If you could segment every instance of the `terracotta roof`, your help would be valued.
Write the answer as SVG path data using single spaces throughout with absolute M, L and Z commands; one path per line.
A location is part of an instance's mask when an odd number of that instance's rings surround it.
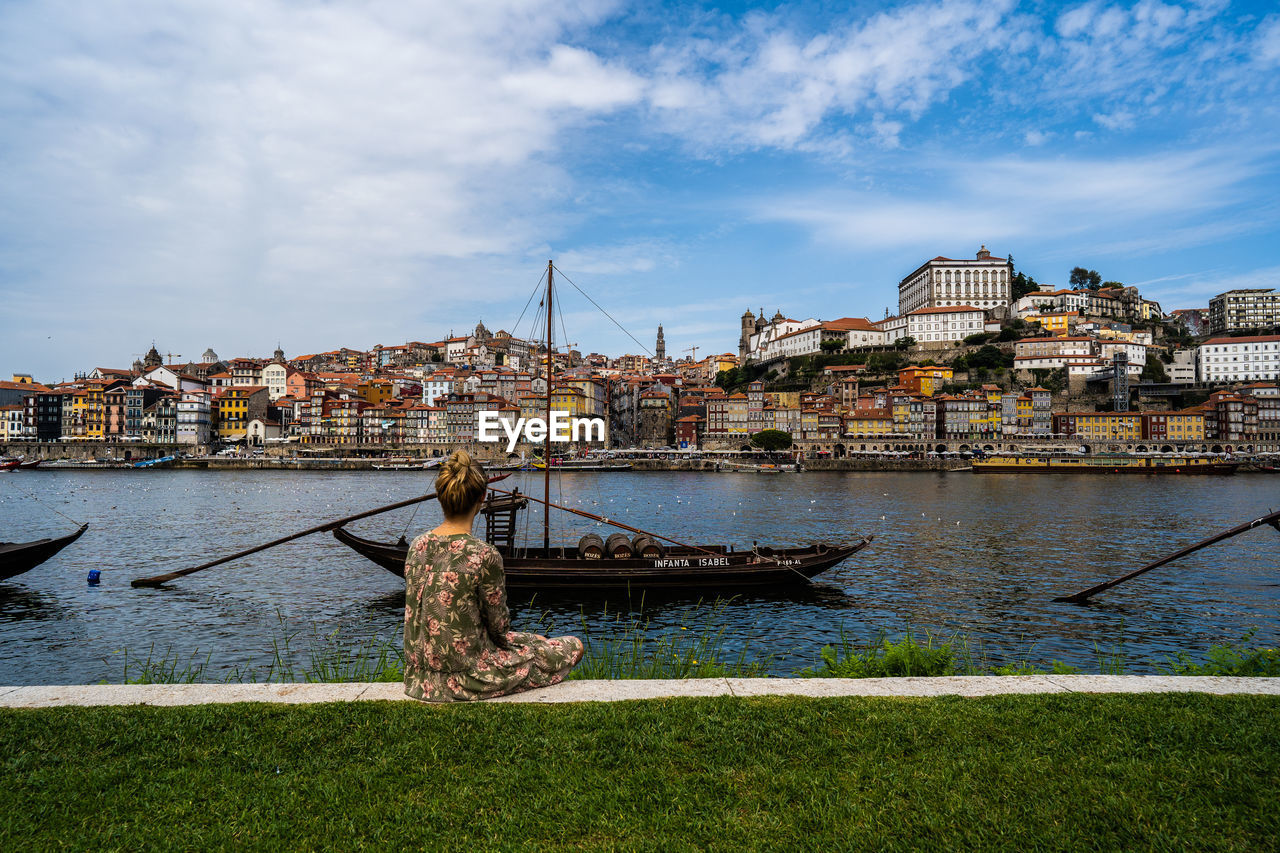
M 1280 335 L 1262 335 L 1260 336 L 1253 336 L 1213 338 L 1206 341 L 1201 345 L 1240 343 L 1251 343 L 1280 342 Z
M 881 331 L 872 322 L 865 318 L 857 318 L 848 317 L 826 322 L 821 324 L 824 329 L 847 331 Z

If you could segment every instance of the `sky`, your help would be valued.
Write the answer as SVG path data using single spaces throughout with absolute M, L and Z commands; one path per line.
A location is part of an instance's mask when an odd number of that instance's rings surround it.
M 440 339 L 476 325 L 529 334 L 529 317 L 516 324 L 549 259 L 648 349 L 661 322 L 669 354 L 736 352 L 741 313 L 749 308 L 798 318 L 881 317 L 896 308 L 897 282 L 931 256 L 972 257 L 981 244 L 1043 283 L 1062 285 L 1077 264 L 1140 289 L 1168 309 L 1202 306 L 1226 288 L 1280 286 L 1280 15 L 1273 2 L 1014 3 L 1009 0 L 872 3 L 632 3 L 610 0 L 482 0 L 464 3 L 277 0 L 6 0 L 0 3 L 0 379 L 19 371 L 53 382 L 99 366 L 126 367 L 152 344 L 185 362 L 212 348 L 221 356 L 268 356 L 279 343 L 288 355 Z M 618 355 L 642 348 L 565 283 L 563 326 L 576 349 Z

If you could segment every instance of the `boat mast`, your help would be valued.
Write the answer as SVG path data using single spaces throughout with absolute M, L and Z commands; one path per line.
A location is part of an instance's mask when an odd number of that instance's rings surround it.
M 544 549 L 549 549 L 549 515 L 550 511 L 549 490 L 549 483 L 551 463 L 552 383 L 553 371 L 552 335 L 553 323 L 552 305 L 553 283 L 553 263 L 549 259 L 547 271 L 547 321 L 546 376 L 547 380 L 546 417 L 547 433 L 544 442 L 544 524 Z

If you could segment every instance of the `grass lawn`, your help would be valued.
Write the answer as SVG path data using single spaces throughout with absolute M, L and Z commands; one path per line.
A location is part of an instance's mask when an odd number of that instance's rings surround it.
M 1106 849 L 1274 849 L 1280 830 L 1280 701 L 1270 697 L 1046 695 L 973 699 L 890 699 L 712 698 L 562 706 L 371 703 L 294 706 L 249 705 L 166 708 L 68 708 L 0 711 L 0 850 L 255 847 L 269 848 L 490 849 L 1037 849 L 1075 847 Z

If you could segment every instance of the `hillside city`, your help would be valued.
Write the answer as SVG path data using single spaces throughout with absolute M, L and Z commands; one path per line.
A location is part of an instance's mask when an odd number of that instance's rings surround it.
M 578 417 L 603 417 L 609 434 L 594 447 L 741 451 L 759 445 L 830 457 L 887 452 L 1006 450 L 1068 440 L 1096 451 L 1250 452 L 1280 448 L 1280 294 L 1271 289 L 1232 290 L 1213 297 L 1207 307 L 1163 311 L 1159 303 L 1090 269 L 1074 268 L 1067 287 L 1039 284 L 983 247 L 971 258 L 934 257 L 900 280 L 898 314 L 877 320 L 855 317 L 797 319 L 748 309 L 740 318 L 738 352 L 697 357 L 697 346 L 676 358 L 668 354 L 661 325 L 651 353 L 616 356 L 557 349 L 548 360 L 545 344 L 477 326 L 467 335 L 287 357 L 278 347 L 271 358 L 221 357 L 210 348 L 198 360 L 166 361 L 154 346 L 129 368 L 95 366 L 67 382 L 43 383 L 26 373 L 0 384 L 0 444 L 96 442 L 167 446 L 203 455 L 219 448 L 257 446 L 281 453 L 381 454 L 401 450 L 437 455 L 461 445 L 492 455 L 507 447 L 477 443 L 477 414 L 494 411 L 506 423 L 543 416 L 547 406 L 547 364 L 552 366 L 551 408 Z M 762 443 L 766 430 L 786 434 Z

